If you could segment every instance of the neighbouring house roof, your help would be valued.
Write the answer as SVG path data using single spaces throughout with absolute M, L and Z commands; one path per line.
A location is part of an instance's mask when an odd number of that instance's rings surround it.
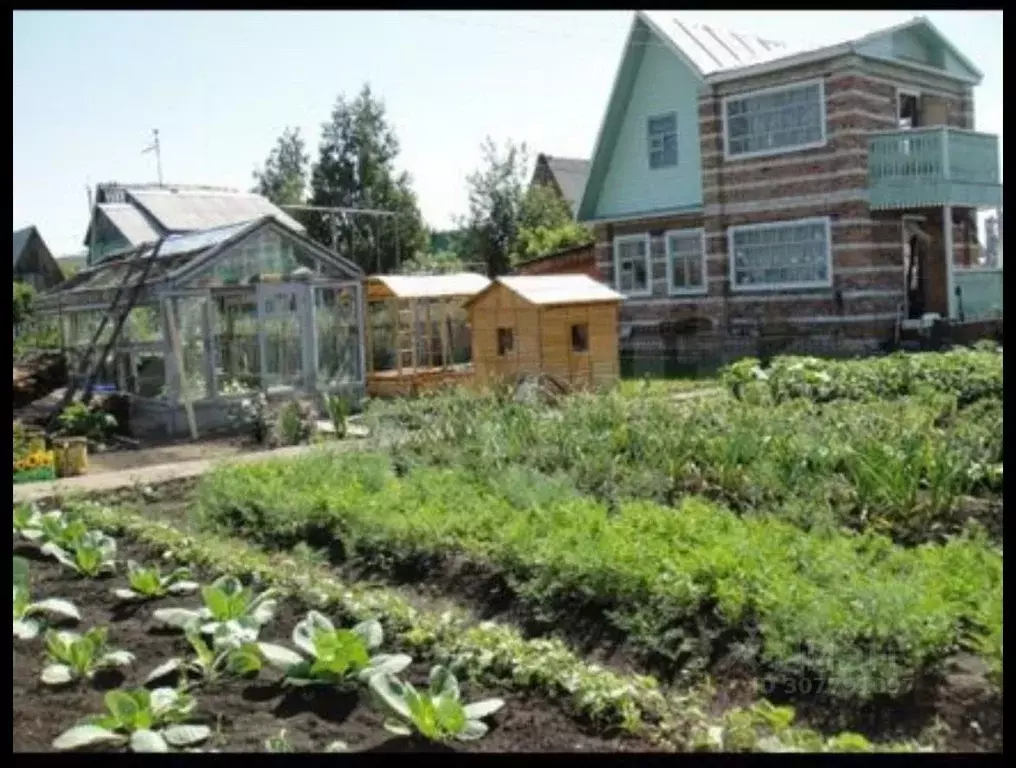
M 554 306 L 574 304 L 605 303 L 620 302 L 624 297 L 619 293 L 585 275 L 572 274 L 570 275 L 543 275 L 501 276 L 495 281 L 531 304 L 539 306 Z M 481 294 L 477 294 L 466 303 L 467 306 L 475 302 Z
M 443 275 L 375 275 L 368 278 L 368 283 L 383 287 L 382 292 L 388 294 L 393 298 L 431 298 L 461 296 L 473 296 L 488 287 L 491 281 L 485 276 L 474 273 L 452 273 Z
M 585 159 L 557 157 L 541 153 L 538 158 L 537 163 L 543 162 L 553 176 L 562 196 L 571 208 L 574 215 L 580 202 L 589 172 L 590 161 Z
M 521 261 L 516 263 L 516 268 L 524 267 L 573 255 L 588 255 L 592 258 L 595 244 L 591 242 L 568 246 L 545 254 Z
M 252 221 L 267 215 L 273 216 L 289 228 L 298 232 L 304 232 L 304 227 L 264 197 L 251 193 L 185 189 L 172 187 L 156 188 L 128 188 L 126 190 L 129 197 L 167 231 L 174 232 L 201 230 Z
M 13 231 L 13 258 L 12 265 L 16 266 L 24 252 L 26 247 L 30 240 L 32 235 L 37 230 L 33 225 L 19 230 Z
M 138 209 L 129 203 L 106 203 L 96 206 L 120 232 L 131 245 L 138 245 L 148 242 L 153 242 L 158 239 L 159 233 Z

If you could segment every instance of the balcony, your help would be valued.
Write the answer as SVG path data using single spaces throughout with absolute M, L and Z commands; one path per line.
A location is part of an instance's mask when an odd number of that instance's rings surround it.
M 950 205 L 964 207 L 996 207 L 1002 205 L 998 136 L 942 126 L 920 129 L 877 133 L 870 138 L 868 152 L 869 197 L 872 210 L 905 209 Z
M 957 300 L 956 312 L 960 319 L 969 321 L 978 320 L 1001 319 L 1003 315 L 1003 269 L 971 268 L 969 269 L 956 269 L 954 277 Z

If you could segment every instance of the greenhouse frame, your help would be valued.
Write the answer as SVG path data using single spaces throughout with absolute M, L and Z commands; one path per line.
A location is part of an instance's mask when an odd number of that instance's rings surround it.
M 159 244 L 148 243 L 109 254 L 100 263 L 83 270 L 39 299 L 38 309 L 49 318 L 58 318 L 69 369 L 74 372 L 123 282 L 130 288 L 145 278 L 111 354 L 100 364 L 97 391 L 119 393 L 129 397 L 130 433 L 198 433 L 227 426 L 234 410 L 227 406 L 260 389 L 270 397 L 312 397 L 320 406 L 323 395 L 337 394 L 358 399 L 365 391 L 363 272 L 355 263 L 316 243 L 269 215 L 255 221 L 165 237 Z M 107 322 L 97 355 L 115 327 L 115 313 Z M 145 259 L 154 259 L 145 272 Z

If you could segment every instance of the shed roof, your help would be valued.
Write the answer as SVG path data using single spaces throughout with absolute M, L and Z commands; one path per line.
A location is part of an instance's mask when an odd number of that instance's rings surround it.
M 298 222 L 261 195 L 250 193 L 169 187 L 161 188 L 128 188 L 126 190 L 130 197 L 166 230 L 173 232 L 202 230 L 252 221 L 267 215 L 273 216 L 289 228 L 298 232 L 304 232 L 304 227 Z
M 560 305 L 619 302 L 623 300 L 622 295 L 586 275 L 574 274 L 570 275 L 539 275 L 505 276 L 497 278 L 496 283 L 502 285 L 529 303 L 539 306 L 556 306 Z M 479 295 L 468 300 L 467 305 L 474 303 Z
M 158 232 L 135 206 L 125 203 L 104 203 L 96 206 L 132 245 L 138 245 L 148 242 L 155 242 L 159 236 Z
M 488 287 L 491 282 L 487 277 L 474 273 L 452 273 L 439 275 L 375 275 L 368 278 L 368 283 L 382 287 L 395 298 L 430 298 L 460 296 L 473 296 Z

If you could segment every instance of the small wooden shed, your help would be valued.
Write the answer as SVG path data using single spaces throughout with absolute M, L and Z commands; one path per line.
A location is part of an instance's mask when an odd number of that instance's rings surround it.
M 438 275 L 374 275 L 366 280 L 367 321 L 366 330 L 367 391 L 370 396 L 381 397 L 405 395 L 467 380 L 472 376 L 471 347 L 463 303 L 491 284 L 490 279 L 470 272 Z
M 605 388 L 616 382 L 619 376 L 618 323 L 622 295 L 585 275 L 533 275 L 501 277 L 466 303 L 471 330 L 475 381 L 480 386 L 525 374 L 533 375 L 546 374 L 574 388 Z

